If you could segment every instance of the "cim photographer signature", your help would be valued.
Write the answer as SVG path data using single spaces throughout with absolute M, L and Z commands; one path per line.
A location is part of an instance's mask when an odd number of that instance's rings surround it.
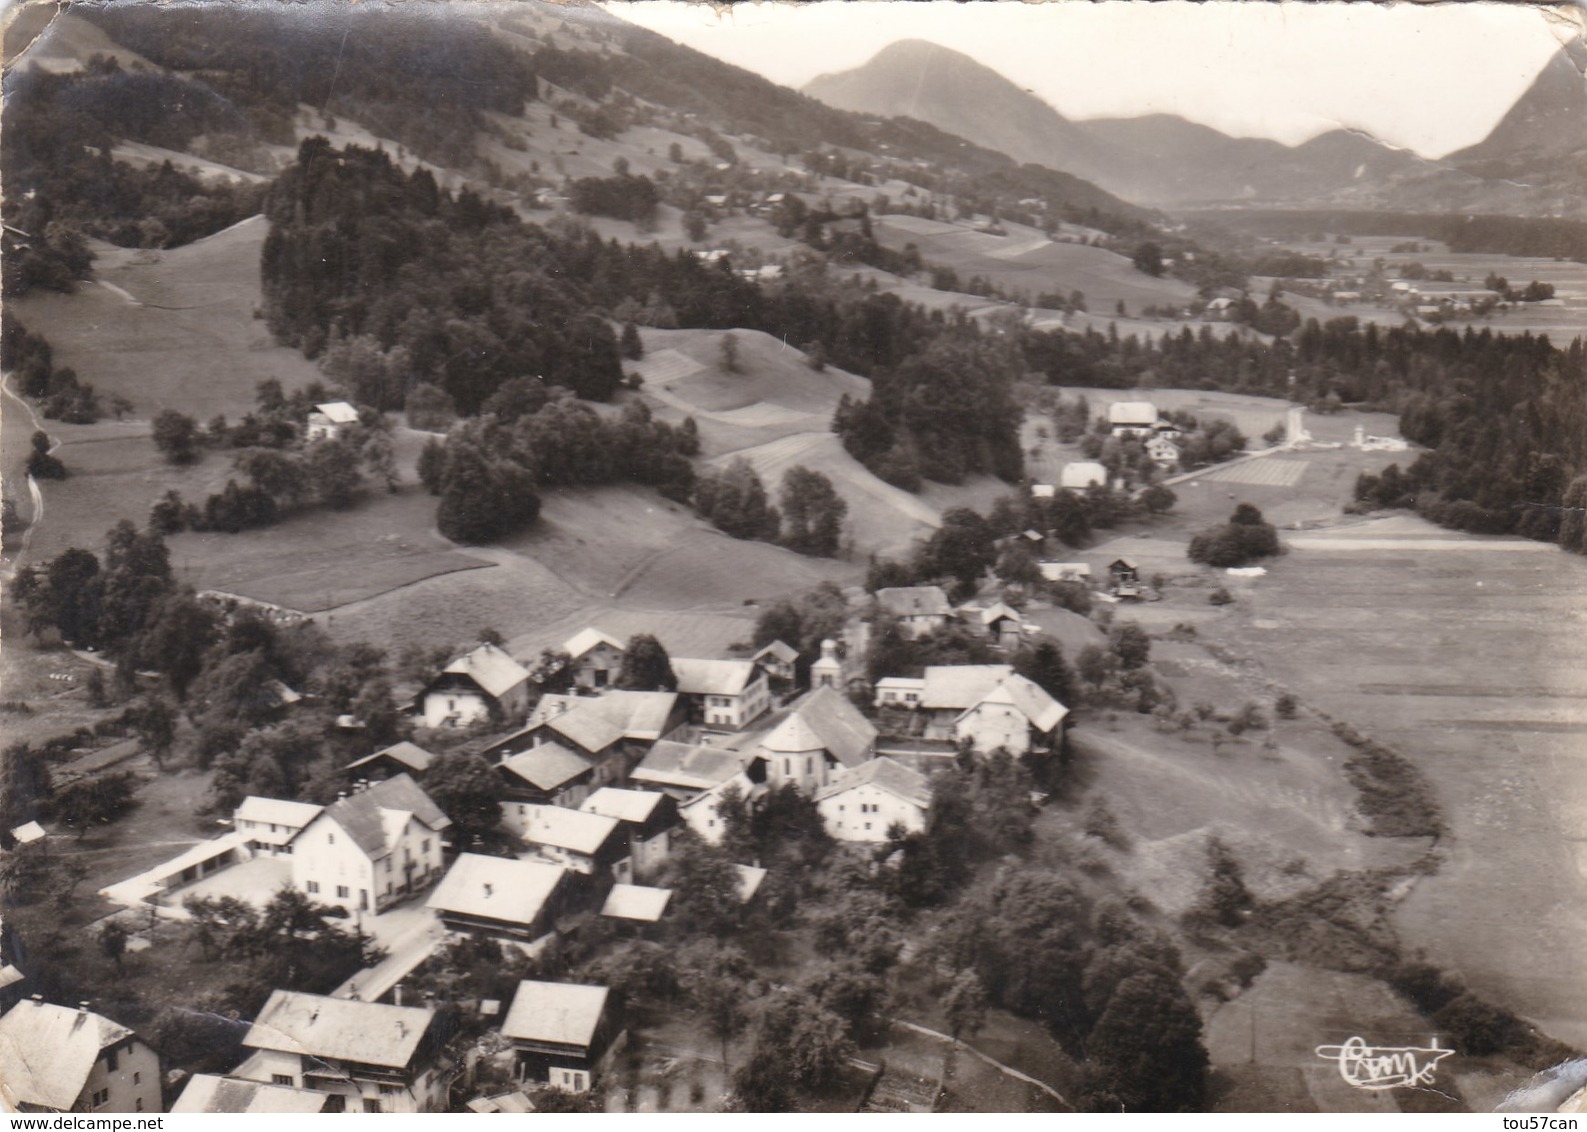
M 1319 1058 L 1336 1062 L 1341 1077 L 1353 1087 L 1366 1090 L 1379 1090 L 1432 1084 L 1438 1063 L 1456 1051 L 1439 1047 L 1436 1037 L 1430 1047 L 1376 1047 L 1367 1044 L 1363 1038 L 1355 1036 L 1338 1045 L 1323 1045 L 1316 1047 L 1315 1052 Z

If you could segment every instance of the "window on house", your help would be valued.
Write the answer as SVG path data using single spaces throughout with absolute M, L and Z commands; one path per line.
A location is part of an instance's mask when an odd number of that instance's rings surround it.
M 326 1113 L 344 1113 L 346 1110 L 346 1095 L 333 1093 L 327 1099 L 324 1107 L 322 1111 Z
M 327 844 L 335 844 L 335 838 L 334 833 L 327 833 Z
M 288 1074 L 272 1074 L 272 1084 L 282 1086 L 294 1086 L 294 1080 L 292 1076 Z
M 348 886 L 342 885 L 338 885 L 336 889 L 336 894 L 338 898 L 348 898 L 350 895 L 350 890 Z
M 870 831 L 872 827 L 872 823 L 866 822 L 864 826 L 866 831 Z
M 108 1072 L 116 1072 L 118 1068 L 118 1058 L 117 1051 L 113 1049 L 105 1053 L 106 1068 Z
M 135 1103 L 135 1111 L 140 1112 L 144 1112 L 144 1102 L 142 1096 L 136 1098 Z
M 109 1097 L 109 1088 L 95 1091 L 92 1096 L 92 1106 L 97 1109 L 108 1103 Z
M 424 839 L 421 844 L 422 853 L 429 854 L 431 844 L 430 839 Z M 520 811 L 522 812 L 522 807 L 520 807 Z
M 398 1095 L 401 1091 L 400 1087 L 395 1085 L 382 1083 L 379 1087 L 382 1095 Z
M 133 1075 L 133 1084 L 137 1085 L 141 1084 L 141 1071 L 135 1071 Z
M 307 892 L 311 894 L 319 894 L 320 890 L 319 882 L 312 880 L 308 880 L 305 885 Z
M 807 757 L 806 764 L 805 773 L 807 776 L 813 773 L 813 757 Z
M 377 1097 L 365 1097 L 363 1100 L 363 1108 L 366 1113 L 378 1113 L 383 1112 L 381 1100 Z

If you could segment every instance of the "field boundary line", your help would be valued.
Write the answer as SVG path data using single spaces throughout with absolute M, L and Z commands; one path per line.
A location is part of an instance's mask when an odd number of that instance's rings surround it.
M 1073 1104 L 1052 1087 L 1021 1071 L 996 1060 L 963 1040 L 957 1040 L 957 1045 L 990 1066 L 1013 1078 L 1038 1088 L 1062 1104 L 1071 1111 L 1077 1111 Z M 894 1024 L 918 1033 L 951 1043 L 956 1042 L 951 1036 L 902 1019 L 892 1019 Z

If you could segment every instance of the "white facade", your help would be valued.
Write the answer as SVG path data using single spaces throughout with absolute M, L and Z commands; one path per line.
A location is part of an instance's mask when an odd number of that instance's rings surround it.
M 295 841 L 292 862 L 293 885 L 319 902 L 358 911 L 379 911 L 402 896 L 438 879 L 443 869 L 441 836 L 409 814 L 400 816 L 386 831 L 391 850 L 377 855 L 359 844 L 331 815 L 322 813 Z
M 925 681 L 920 678 L 898 677 L 883 677 L 875 686 L 875 707 L 919 708 Z
M 956 736 L 960 741 L 969 740 L 977 751 L 989 752 L 1001 747 L 1015 755 L 1025 754 L 1032 748 L 1030 720 L 1015 705 L 991 702 L 984 702 L 969 709 L 959 720 L 956 726 Z
M 459 688 L 447 688 L 426 693 L 423 703 L 424 727 L 432 729 L 447 726 L 465 727 L 489 717 L 491 699 L 480 692 Z
M 886 840 L 888 829 L 895 823 L 902 824 L 908 832 L 924 831 L 926 818 L 926 807 L 898 796 L 874 784 L 866 784 L 832 794 L 818 802 L 818 809 L 831 836 L 839 840 L 862 842 L 881 842 Z

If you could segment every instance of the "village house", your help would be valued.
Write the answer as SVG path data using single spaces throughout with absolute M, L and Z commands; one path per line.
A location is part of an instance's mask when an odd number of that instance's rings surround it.
M 635 930 L 642 930 L 644 926 L 659 923 L 671 900 L 672 890 L 668 889 L 628 884 L 615 884 L 610 890 L 600 911 L 600 915 Z
M 294 840 L 292 858 L 292 886 L 324 903 L 377 914 L 437 880 L 442 872 L 442 836 L 452 822 L 407 774 L 367 786 L 325 808 Z
M 388 779 L 404 773 L 421 778 L 434 760 L 435 756 L 412 742 L 403 741 L 364 756 L 348 764 L 345 770 L 351 777 L 369 780 Z
M 1155 463 L 1164 467 L 1170 467 L 1176 465 L 1180 458 L 1180 449 L 1173 441 L 1166 436 L 1159 434 L 1147 440 L 1145 446 L 1148 457 Z
M 687 705 L 681 696 L 671 692 L 612 690 L 598 696 L 549 694 L 542 697 L 523 730 L 487 750 L 487 756 L 500 749 L 526 749 L 553 741 L 588 760 L 594 768 L 591 780 L 592 788 L 622 782 L 633 767 L 656 742 L 687 733 Z
M 1108 566 L 1111 592 L 1116 596 L 1122 598 L 1139 598 L 1142 594 L 1142 586 L 1139 574 L 1139 565 L 1135 560 L 1121 557 L 1112 561 Z
M 1040 687 L 1025 677 L 1016 674 L 1008 676 L 964 711 L 955 722 L 954 740 L 969 743 L 975 750 L 985 753 L 1001 748 L 1017 756 L 1036 750 L 1052 750 L 1057 744 L 1059 729 L 1069 710 Z
M 277 989 L 272 993 L 243 1039 L 242 1045 L 251 1052 L 233 1072 L 234 1077 L 297 1089 L 310 1089 L 327 1093 L 326 1112 L 410 1113 L 443 1111 L 447 1104 L 449 1074 L 441 1059 L 442 1036 L 435 1025 L 436 1011 L 427 1008 L 386 1005 Z
M 710 729 L 740 730 L 766 712 L 771 702 L 769 686 L 765 669 L 750 659 L 712 659 L 672 658 L 671 663 L 677 682 L 678 693 L 688 701 L 691 717 Z
M 920 694 L 920 710 L 925 713 L 925 738 L 957 740 L 956 727 L 959 717 L 1000 683 L 1013 674 L 1012 666 L 1004 664 L 976 665 L 930 666 L 925 669 Z
M 757 751 L 755 757 L 741 763 L 738 771 L 709 789 L 678 805 L 678 814 L 685 824 L 708 843 L 717 844 L 723 839 L 726 827 L 718 811 L 720 806 L 730 791 L 736 791 L 741 802 L 752 809 L 758 805 L 769 790 L 769 760 L 764 753 Z
M 799 655 L 798 650 L 780 640 L 774 640 L 754 653 L 750 659 L 764 669 L 773 685 L 785 687 L 793 685 L 796 675 L 796 665 Z
M 88 1009 L 86 1002 L 75 1008 L 49 1003 L 38 996 L 16 1005 L 0 1017 L 0 1097 L 20 1112 L 105 1113 L 163 1112 L 159 1055 L 132 1030 Z
M 881 842 L 887 839 L 889 828 L 896 824 L 911 832 L 923 831 L 931 798 L 930 781 L 923 775 L 883 755 L 846 771 L 815 795 L 815 801 L 828 833 L 837 840 L 864 842 Z
M 882 678 L 875 683 L 874 707 L 879 708 L 895 708 L 913 710 L 919 708 L 924 686 L 924 678 L 888 676 Z
M 171 1113 L 211 1113 L 316 1114 L 324 1111 L 331 1095 L 326 1092 L 238 1079 L 210 1074 L 194 1074 L 171 1109 Z
M 1093 576 L 1090 564 L 1079 562 L 1066 562 L 1042 561 L 1037 566 L 1046 582 L 1072 582 L 1088 584 Z
M 941 586 L 884 587 L 876 592 L 875 597 L 878 611 L 898 619 L 901 636 L 912 641 L 945 625 L 952 615 L 952 608 Z
M 510 721 L 521 719 L 528 709 L 531 686 L 529 673 L 500 648 L 488 643 L 450 662 L 421 694 L 421 711 L 425 727 L 464 727 L 479 721 L 494 718 Z
M 657 743 L 630 774 L 632 781 L 665 793 L 681 805 L 741 775 L 749 777 L 752 785 L 765 782 L 765 759 L 757 755 L 714 746 L 663 741 Z
M 578 899 L 578 888 L 567 867 L 539 862 L 461 853 L 426 902 L 449 931 L 486 936 L 529 945 L 554 932 L 557 918 L 571 909 Z
M 590 793 L 596 764 L 557 742 L 550 741 L 504 757 L 495 766 L 502 783 L 501 803 L 505 817 L 511 825 L 513 807 L 539 804 L 577 808 Z
M 966 606 L 958 611 L 962 620 L 990 638 L 994 647 L 1006 650 L 1017 650 L 1023 641 L 1024 629 L 1024 620 L 1022 615 L 1004 602 L 998 601 L 987 607 Z
M 588 690 L 601 690 L 613 686 L 620 671 L 626 649 L 623 642 L 593 627 L 586 627 L 563 644 L 563 650 L 569 657 L 576 687 Z
M 629 851 L 627 862 L 619 861 L 613 871 L 642 879 L 653 875 L 666 860 L 670 851 L 672 833 L 679 823 L 676 801 L 662 792 L 603 787 L 590 796 L 580 808 L 584 812 L 617 819 L 626 838 Z
M 309 442 L 322 439 L 333 440 L 338 439 L 359 422 L 358 411 L 354 406 L 344 401 L 316 404 L 307 419 L 306 437 Z
M 502 1035 L 514 1044 L 517 1080 L 547 1085 L 574 1093 L 589 1092 L 605 1065 L 608 1055 L 621 1049 L 626 1039 L 606 987 L 525 980 L 521 982 L 501 1028 Z
M 1203 321 L 1230 322 L 1236 315 L 1236 304 L 1233 299 L 1226 297 L 1216 297 L 1208 303 L 1203 313 Z
M 585 875 L 631 882 L 632 877 L 626 836 L 618 819 L 588 812 L 553 806 L 525 806 L 513 829 L 531 848 L 532 859 L 547 861 Z
M 1106 487 L 1109 481 L 1107 470 L 1101 463 L 1086 461 L 1078 461 L 1065 464 L 1060 473 L 1060 484 L 1065 490 L 1083 491 L 1092 486 Z
M 844 769 L 856 767 L 873 757 L 878 731 L 839 691 L 821 687 L 801 699 L 787 717 L 761 742 L 760 749 L 767 759 L 768 785 L 773 788 L 792 783 L 805 795 L 812 796 Z
M 1135 402 L 1114 402 L 1109 407 L 1108 420 L 1112 436 L 1122 438 L 1146 438 L 1153 434 L 1160 415 L 1152 402 Z
M 254 855 L 291 855 L 292 843 L 324 808 L 318 805 L 249 795 L 234 812 L 232 822 L 234 832 L 242 836 L 247 850 Z

